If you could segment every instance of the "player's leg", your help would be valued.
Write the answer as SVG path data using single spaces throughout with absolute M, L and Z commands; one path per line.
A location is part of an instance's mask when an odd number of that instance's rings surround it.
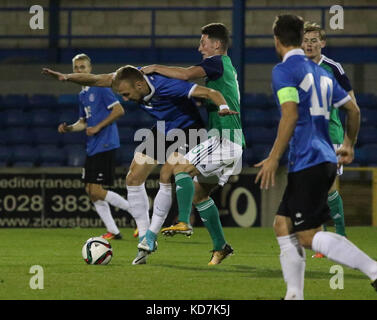
M 135 152 L 134 158 L 130 166 L 129 171 L 126 177 L 126 183 L 128 195 L 128 199 L 130 206 L 129 211 L 135 220 L 137 226 L 139 237 L 139 244 L 142 242 L 150 225 L 149 208 L 149 201 L 144 184 L 151 171 L 157 166 L 157 162 L 150 157 L 140 152 Z M 133 265 L 144 264 L 146 263 L 147 257 L 150 252 L 138 248 L 138 254 L 132 262 Z
M 103 187 L 103 185 L 109 186 L 113 185 L 115 170 L 115 150 L 109 150 L 111 151 L 102 152 L 86 158 L 85 167 L 83 171 L 83 179 L 86 185 L 86 191 L 93 203 L 99 216 L 100 216 L 106 227 L 108 232 L 107 236 L 109 239 L 114 237 L 121 238 L 120 233 L 112 216 L 109 204 L 104 200 L 106 196 L 107 192 Z
M 345 224 L 344 213 L 343 202 L 341 197 L 337 189 L 338 180 L 339 175 L 338 175 L 335 182 L 334 183 L 329 192 L 328 197 L 328 204 L 330 208 L 330 213 L 331 217 L 334 222 L 335 226 L 335 232 L 340 235 L 342 236 L 346 236 L 345 229 Z
M 213 245 L 212 255 L 210 261 L 207 265 L 215 265 L 219 264 L 227 257 L 233 253 L 232 247 L 226 242 L 222 226 L 218 209 L 215 203 L 210 195 L 215 189 L 219 185 L 216 183 L 201 183 L 195 180 L 195 193 L 193 202 L 195 206 L 198 211 L 202 221 L 204 225 L 207 229 L 210 235 Z
M 156 161 L 146 155 L 139 152 L 135 152 L 134 158 L 130 166 L 126 179 L 126 184 L 128 195 L 129 211 L 135 220 L 139 233 L 139 239 L 143 238 L 150 225 L 149 210 L 149 202 L 144 183 L 151 172 L 157 165 Z
M 102 237 L 108 240 L 117 239 L 121 239 L 122 237 L 118 228 L 112 216 L 110 207 L 108 203 L 105 199 L 107 191 L 100 184 L 87 183 L 85 188 L 90 198 L 93 203 L 96 210 L 101 219 L 104 223 L 107 230 L 106 234 L 102 235 Z
M 190 163 L 187 159 L 183 159 L 182 163 L 177 164 L 173 167 L 173 171 L 175 179 L 176 189 L 176 194 L 178 206 L 178 223 L 168 228 L 164 228 L 160 231 L 165 235 L 173 236 L 177 233 L 184 234 L 189 236 L 193 233 L 192 228 L 189 222 L 195 190 L 194 183 L 192 177 L 200 173 L 199 172 L 194 165 Z
M 300 300 L 304 299 L 304 278 L 306 262 L 306 257 L 304 248 L 300 245 L 296 236 L 293 231 L 288 204 L 288 192 L 289 184 L 288 184 L 274 221 L 273 227 L 280 249 L 280 255 L 279 257 L 283 275 L 287 288 L 284 300 Z
M 371 258 L 346 238 L 335 233 L 322 231 L 321 229 L 313 229 L 300 232 L 297 233 L 300 243 L 306 248 L 314 250 L 323 254 L 331 260 L 337 263 L 339 263 L 351 268 L 360 270 L 371 279 L 373 287 L 377 290 L 377 262 Z
M 172 191 L 171 178 L 173 174 L 174 165 L 168 161 L 161 167 L 160 173 L 160 187 L 158 192 L 154 200 L 153 212 L 149 229 L 147 230 L 145 238 L 140 243 L 137 248 L 152 252 L 156 250 L 155 246 L 157 238 L 157 235 L 161 228 L 169 212 L 172 205 Z

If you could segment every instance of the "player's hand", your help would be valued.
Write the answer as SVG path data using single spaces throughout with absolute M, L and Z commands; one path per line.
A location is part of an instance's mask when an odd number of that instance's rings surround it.
M 342 165 L 346 165 L 352 163 L 352 162 L 354 158 L 354 151 L 353 147 L 343 145 L 343 146 L 339 148 L 336 152 L 336 154 L 338 157 L 338 167 Z
M 260 180 L 260 189 L 269 189 L 270 186 L 274 188 L 275 182 L 275 175 L 277 168 L 278 170 L 279 163 L 276 159 L 270 158 L 266 158 L 266 159 L 254 165 L 254 167 L 261 168 L 257 175 L 255 179 L 255 183 L 258 183 Z
M 142 66 L 141 71 L 145 74 L 149 74 L 154 73 L 156 72 L 156 68 L 154 67 L 157 65 L 151 65 L 143 67 Z
M 96 134 L 100 131 L 100 128 L 96 126 L 92 127 L 87 127 L 86 132 L 87 136 L 92 136 Z
M 238 114 L 240 113 L 229 109 L 221 109 L 223 110 L 219 110 L 218 113 L 219 116 L 225 116 Z
M 67 123 L 63 122 L 65 123 L 60 124 L 58 127 L 58 132 L 61 133 L 65 133 L 69 132 Z
M 42 74 L 48 75 L 60 81 L 66 81 L 67 79 L 67 78 L 66 74 L 63 74 L 59 72 L 55 71 L 52 70 L 47 68 L 43 68 L 42 70 Z

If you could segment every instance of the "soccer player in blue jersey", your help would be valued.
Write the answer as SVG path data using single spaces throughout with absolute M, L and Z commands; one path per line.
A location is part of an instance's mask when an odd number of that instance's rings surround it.
M 332 74 L 344 90 L 349 94 L 352 99 L 356 102 L 355 96 L 350 82 L 344 70 L 340 64 L 322 54 L 322 48 L 324 48 L 326 44 L 326 33 L 318 24 L 306 21 L 304 25 L 304 35 L 302 47 L 307 57 Z M 338 178 L 343 172 L 343 166 L 339 166 L 337 172 L 337 176 L 332 186 L 329 191 L 328 198 L 328 202 L 330 209 L 330 214 L 334 222 L 336 233 L 346 237 L 343 203 L 342 198 L 337 190 Z M 344 130 L 339 115 L 339 110 L 336 108 L 331 108 L 330 115 L 329 130 L 329 134 L 335 150 L 336 150 L 342 145 L 344 136 Z M 324 256 L 318 253 L 312 257 L 321 258 Z M 326 226 L 324 224 L 324 230 L 326 230 Z
M 203 126 L 197 106 L 192 98 L 211 99 L 219 108 L 219 115 L 223 116 L 237 113 L 230 110 L 223 96 L 218 91 L 180 80 L 168 78 L 157 74 L 145 75 L 138 69 L 132 66 L 126 66 L 119 69 L 114 73 L 98 75 L 80 74 L 63 74 L 44 68 L 44 73 L 49 74 L 62 81 L 70 81 L 84 85 L 112 87 L 116 91 L 120 93 L 125 100 L 131 100 L 139 103 L 140 107 L 158 120 L 164 120 L 164 132 L 159 131 L 158 124 L 146 139 L 146 144 L 154 145 L 153 151 L 163 147 L 168 151 L 185 154 L 194 146 L 198 144 L 198 140 L 192 141 L 176 141 L 175 150 L 171 150 L 175 133 L 174 129 L 183 129 L 185 136 L 189 137 L 189 130 L 202 128 Z M 148 148 L 141 150 L 138 146 L 126 178 L 130 211 L 136 222 L 139 232 L 139 252 L 132 264 L 141 264 L 146 262 L 147 254 L 156 250 L 156 243 L 157 233 L 160 229 L 170 208 L 172 199 L 170 179 L 173 173 L 174 164 L 165 162 L 160 172 L 160 190 L 155 200 L 155 204 L 151 223 L 149 219 L 149 203 L 144 183 L 152 170 L 157 166 L 159 161 L 164 161 L 172 154 L 166 153 L 162 154 L 164 159 L 158 159 L 157 152 L 148 153 Z M 146 246 L 144 246 L 147 231 L 149 234 L 148 238 L 153 240 Z M 158 136 L 162 133 L 164 146 L 160 145 Z M 150 250 L 141 249 L 146 247 Z M 165 184 L 164 189 L 161 183 Z
M 106 226 L 108 232 L 101 236 L 107 240 L 123 238 L 111 214 L 110 204 L 128 212 L 129 208 L 129 202 L 113 191 L 107 190 L 102 186 L 110 186 L 113 184 L 115 171 L 115 152 L 120 146 L 119 141 L 118 130 L 115 121 L 124 114 L 123 108 L 111 90 L 107 88 L 89 87 L 84 87 L 79 95 L 79 120 L 75 123 L 70 125 L 63 123 L 59 125 L 58 130 L 61 133 L 74 132 L 86 130 L 87 138 L 87 144 L 86 149 L 87 155 L 82 177 L 85 184 L 85 189 L 94 205 L 97 212 Z M 78 54 L 72 60 L 74 73 L 90 73 L 92 69 L 90 58 L 84 54 Z
M 377 288 L 377 263 L 344 237 L 334 233 L 322 231 L 321 225 L 330 219 L 327 194 L 336 177 L 337 159 L 329 136 L 328 127 L 330 115 L 330 106 L 338 107 L 343 106 L 347 113 L 346 131 L 343 146 L 336 151 L 339 156 L 339 164 L 350 164 L 354 156 L 354 150 L 360 123 L 360 110 L 332 75 L 307 58 L 301 48 L 303 36 L 303 19 L 293 15 L 280 15 L 274 20 L 273 29 L 276 50 L 282 61 L 272 69 L 272 86 L 281 114 L 277 136 L 268 158 L 255 165 L 260 168 L 255 180 L 263 190 L 275 184 L 275 175 L 280 159 L 289 142 L 288 183 L 274 221 L 274 229 L 281 252 L 280 261 L 287 288 L 285 300 L 304 299 L 305 248 L 319 252 L 336 262 L 361 271 L 371 279 L 373 287 Z

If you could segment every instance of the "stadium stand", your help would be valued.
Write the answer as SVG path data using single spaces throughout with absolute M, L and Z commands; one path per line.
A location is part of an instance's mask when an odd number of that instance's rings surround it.
M 85 150 L 85 146 L 81 144 L 77 145 L 78 144 L 73 144 L 69 145 L 66 145 L 63 149 L 67 157 L 67 166 L 76 167 L 81 167 L 84 165 L 86 154 Z

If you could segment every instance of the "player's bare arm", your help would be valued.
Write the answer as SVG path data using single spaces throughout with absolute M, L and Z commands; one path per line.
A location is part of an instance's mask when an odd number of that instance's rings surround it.
M 346 110 L 347 117 L 346 115 L 346 131 L 344 137 L 344 141 L 342 147 L 338 149 L 336 153 L 340 156 L 339 159 L 339 164 L 349 164 L 353 161 L 354 157 L 354 145 L 356 144 L 358 133 L 360 126 L 360 110 L 356 103 L 352 100 L 348 100 L 342 107 Z
M 161 75 L 186 81 L 191 80 L 200 79 L 206 77 L 206 74 L 204 70 L 201 66 L 193 66 L 185 68 L 183 67 L 175 67 L 153 64 L 155 65 L 146 66 L 141 69 L 144 74 L 157 73 L 161 74 Z
M 97 74 L 81 73 L 75 73 L 65 74 L 46 68 L 42 68 L 42 74 L 48 75 L 60 81 L 69 81 L 81 85 L 86 86 L 109 87 L 112 85 L 113 73 L 105 74 L 101 74 L 95 75 Z
M 87 125 L 85 119 L 80 118 L 78 121 L 73 124 L 69 125 L 68 126 L 66 122 L 63 123 L 58 126 L 58 131 L 59 133 L 78 132 L 86 129 Z
M 122 106 L 118 103 L 117 104 L 113 106 L 112 111 L 109 115 L 109 116 L 95 126 L 93 127 L 88 127 L 86 130 L 86 134 L 89 136 L 93 136 L 105 127 L 111 124 L 119 118 L 124 115 L 125 112 Z
M 286 149 L 295 129 L 298 116 L 297 103 L 292 101 L 288 101 L 281 105 L 281 109 L 282 115 L 279 123 L 277 136 L 268 158 L 253 166 L 261 168 L 257 175 L 255 179 L 256 184 L 260 179 L 260 189 L 267 189 L 271 186 L 272 188 L 275 184 L 275 174 L 277 169 L 279 165 L 279 161 L 283 154 Z
M 219 112 L 217 113 L 221 116 L 231 115 L 238 114 L 238 112 L 229 109 L 229 108 L 225 99 L 222 94 L 218 91 L 198 85 L 195 88 L 191 94 L 191 97 L 211 100 L 213 103 L 219 107 Z

